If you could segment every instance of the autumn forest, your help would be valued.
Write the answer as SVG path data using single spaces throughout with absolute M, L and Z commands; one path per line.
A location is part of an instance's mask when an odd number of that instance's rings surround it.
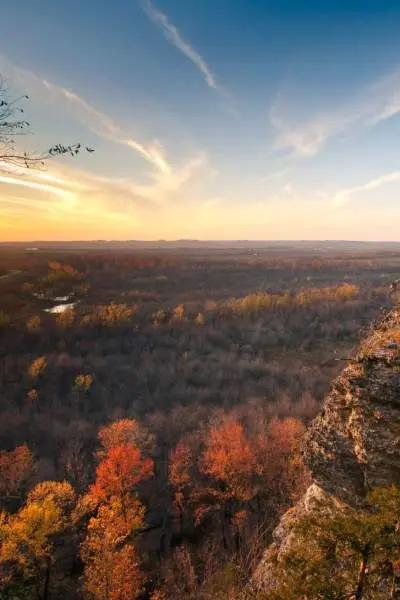
M 0 248 L 0 597 L 42 600 L 60 598 L 105 600 L 234 599 L 241 597 L 280 517 L 302 495 L 310 478 L 302 462 L 301 443 L 304 430 L 318 411 L 329 384 L 354 353 L 360 338 L 392 303 L 388 286 L 400 274 L 400 252 L 371 246 L 362 249 L 289 246 L 221 249 L 189 248 L 161 249 L 46 247 L 37 249 L 14 246 Z

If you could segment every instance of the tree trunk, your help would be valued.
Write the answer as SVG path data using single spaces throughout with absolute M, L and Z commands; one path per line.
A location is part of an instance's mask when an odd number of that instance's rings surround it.
M 400 600 L 400 561 L 395 561 L 392 565 L 393 572 L 392 577 L 391 594 L 390 596 L 391 600 Z M 397 539 L 397 543 L 399 543 L 400 522 L 399 520 L 396 524 L 395 532 Z
M 240 548 L 240 532 L 238 527 L 236 525 L 235 528 L 235 535 L 234 533 L 235 541 L 235 550 L 237 555 L 239 554 Z
M 400 569 L 395 567 L 394 566 L 393 572 L 391 590 L 391 594 L 390 596 L 391 600 L 400 600 Z
M 178 503 L 179 520 L 180 526 L 180 533 L 181 537 L 183 535 L 184 525 L 184 511 L 180 503 Z
M 362 557 L 360 564 L 358 578 L 358 583 L 356 591 L 354 596 L 354 600 L 362 600 L 364 595 L 364 591 L 367 573 L 368 562 L 369 554 L 370 550 L 368 544 L 364 549 Z
M 159 543 L 159 549 L 158 553 L 160 562 L 163 557 L 167 557 L 171 546 L 171 530 L 170 523 L 169 514 L 170 513 L 166 512 L 161 525 L 161 531 Z
M 35 590 L 36 600 L 44 600 L 42 599 L 41 590 L 41 579 L 40 574 L 41 572 L 40 565 L 37 560 L 34 559 L 35 571 L 36 569 L 35 584 L 34 583 Z
M 224 550 L 227 551 L 228 549 L 228 544 L 227 542 L 225 529 L 224 520 L 221 520 L 221 531 L 223 543 Z
M 49 594 L 50 579 L 51 565 L 51 560 L 49 556 L 46 560 L 46 566 L 45 579 L 43 591 L 43 600 L 48 600 Z

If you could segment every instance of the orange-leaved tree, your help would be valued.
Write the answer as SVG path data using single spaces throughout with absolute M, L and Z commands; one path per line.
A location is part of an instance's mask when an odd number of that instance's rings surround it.
M 220 487 L 224 494 L 230 497 L 245 501 L 250 499 L 254 492 L 252 481 L 256 464 L 256 460 L 252 446 L 245 433 L 243 425 L 234 419 L 230 418 L 210 428 L 206 441 L 206 447 L 200 459 L 201 471 L 214 480 L 220 482 Z
M 300 451 L 300 445 L 305 430 L 304 423 L 294 418 L 285 418 L 284 420 L 272 420 L 265 430 L 255 438 L 254 448 L 257 458 L 259 485 L 257 501 L 260 513 L 269 513 L 270 517 L 274 518 L 285 510 L 292 503 L 298 499 L 308 483 L 308 475 L 303 463 Z
M 219 516 L 224 547 L 228 548 L 228 542 L 226 534 L 226 525 L 233 527 L 236 551 L 239 549 L 240 537 L 240 531 L 247 517 L 248 504 L 257 491 L 254 482 L 256 471 L 256 456 L 242 424 L 232 417 L 227 417 L 220 423 L 211 426 L 205 440 L 205 448 L 199 459 L 199 470 L 203 480 L 194 495 L 197 505 L 196 514 L 198 522 L 210 511 Z
M 196 523 L 204 522 L 206 518 L 214 520 L 213 529 L 218 524 L 225 549 L 229 549 L 233 533 L 235 551 L 239 550 L 244 528 L 256 529 L 260 535 L 266 534 L 275 523 L 279 514 L 302 493 L 307 483 L 307 474 L 300 455 L 300 444 L 305 425 L 295 419 L 273 420 L 260 431 L 249 432 L 240 421 L 231 415 L 211 424 L 202 437 L 202 450 L 196 449 L 192 439 L 181 440 L 170 454 L 169 473 L 169 483 L 174 493 L 174 505 L 179 513 L 182 533 L 184 513 L 189 507 L 193 509 Z
M 81 556 L 85 564 L 84 577 L 85 589 L 95 598 L 101 600 L 129 600 L 137 598 L 143 588 L 144 578 L 140 570 L 140 561 L 134 542 L 144 523 L 145 509 L 138 496 L 138 486 L 153 474 L 153 461 L 149 458 L 144 458 L 139 448 L 129 441 L 129 435 L 136 431 L 136 427 L 127 423 L 102 429 L 99 436 L 104 448 L 98 455 L 101 459 L 96 471 L 96 480 L 89 490 L 88 498 L 97 508 L 88 525 L 86 537 L 81 546 Z M 117 442 L 124 442 L 117 445 L 113 445 Z
M 122 507 L 128 503 L 131 498 L 135 496 L 138 484 L 145 479 L 151 476 L 153 472 L 153 461 L 149 458 L 143 458 L 139 449 L 131 443 L 116 446 L 111 448 L 98 466 L 96 472 L 96 480 L 90 490 L 90 494 L 100 502 L 108 502 L 118 499 L 121 503 Z
M 34 472 L 34 461 L 33 456 L 27 445 L 24 444 L 11 451 L 0 451 L 0 497 L 5 501 L 15 500 L 16 501 L 21 500 L 25 485 Z

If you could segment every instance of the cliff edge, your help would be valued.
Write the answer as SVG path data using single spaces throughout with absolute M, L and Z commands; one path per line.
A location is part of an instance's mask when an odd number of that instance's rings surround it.
M 274 573 L 279 566 L 279 557 L 293 537 L 292 527 L 299 516 L 317 511 L 330 511 L 333 506 L 347 505 L 362 507 L 366 495 L 371 489 L 395 484 L 400 486 L 400 307 L 396 306 L 361 344 L 357 355 L 334 381 L 324 402 L 322 411 L 307 431 L 304 443 L 304 460 L 311 473 L 312 482 L 302 499 L 283 516 L 273 535 L 273 543 L 266 551 L 253 577 L 253 584 L 260 589 L 266 590 L 274 586 Z

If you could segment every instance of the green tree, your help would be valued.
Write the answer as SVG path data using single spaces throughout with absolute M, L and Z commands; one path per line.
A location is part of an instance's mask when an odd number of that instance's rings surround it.
M 278 560 L 276 567 L 278 575 L 278 588 L 267 594 L 268 600 L 383 600 L 400 598 L 398 566 L 400 558 L 400 491 L 397 487 L 375 489 L 368 497 L 368 506 L 366 510 L 343 509 L 331 515 L 303 516 L 293 528 L 294 536 Z

